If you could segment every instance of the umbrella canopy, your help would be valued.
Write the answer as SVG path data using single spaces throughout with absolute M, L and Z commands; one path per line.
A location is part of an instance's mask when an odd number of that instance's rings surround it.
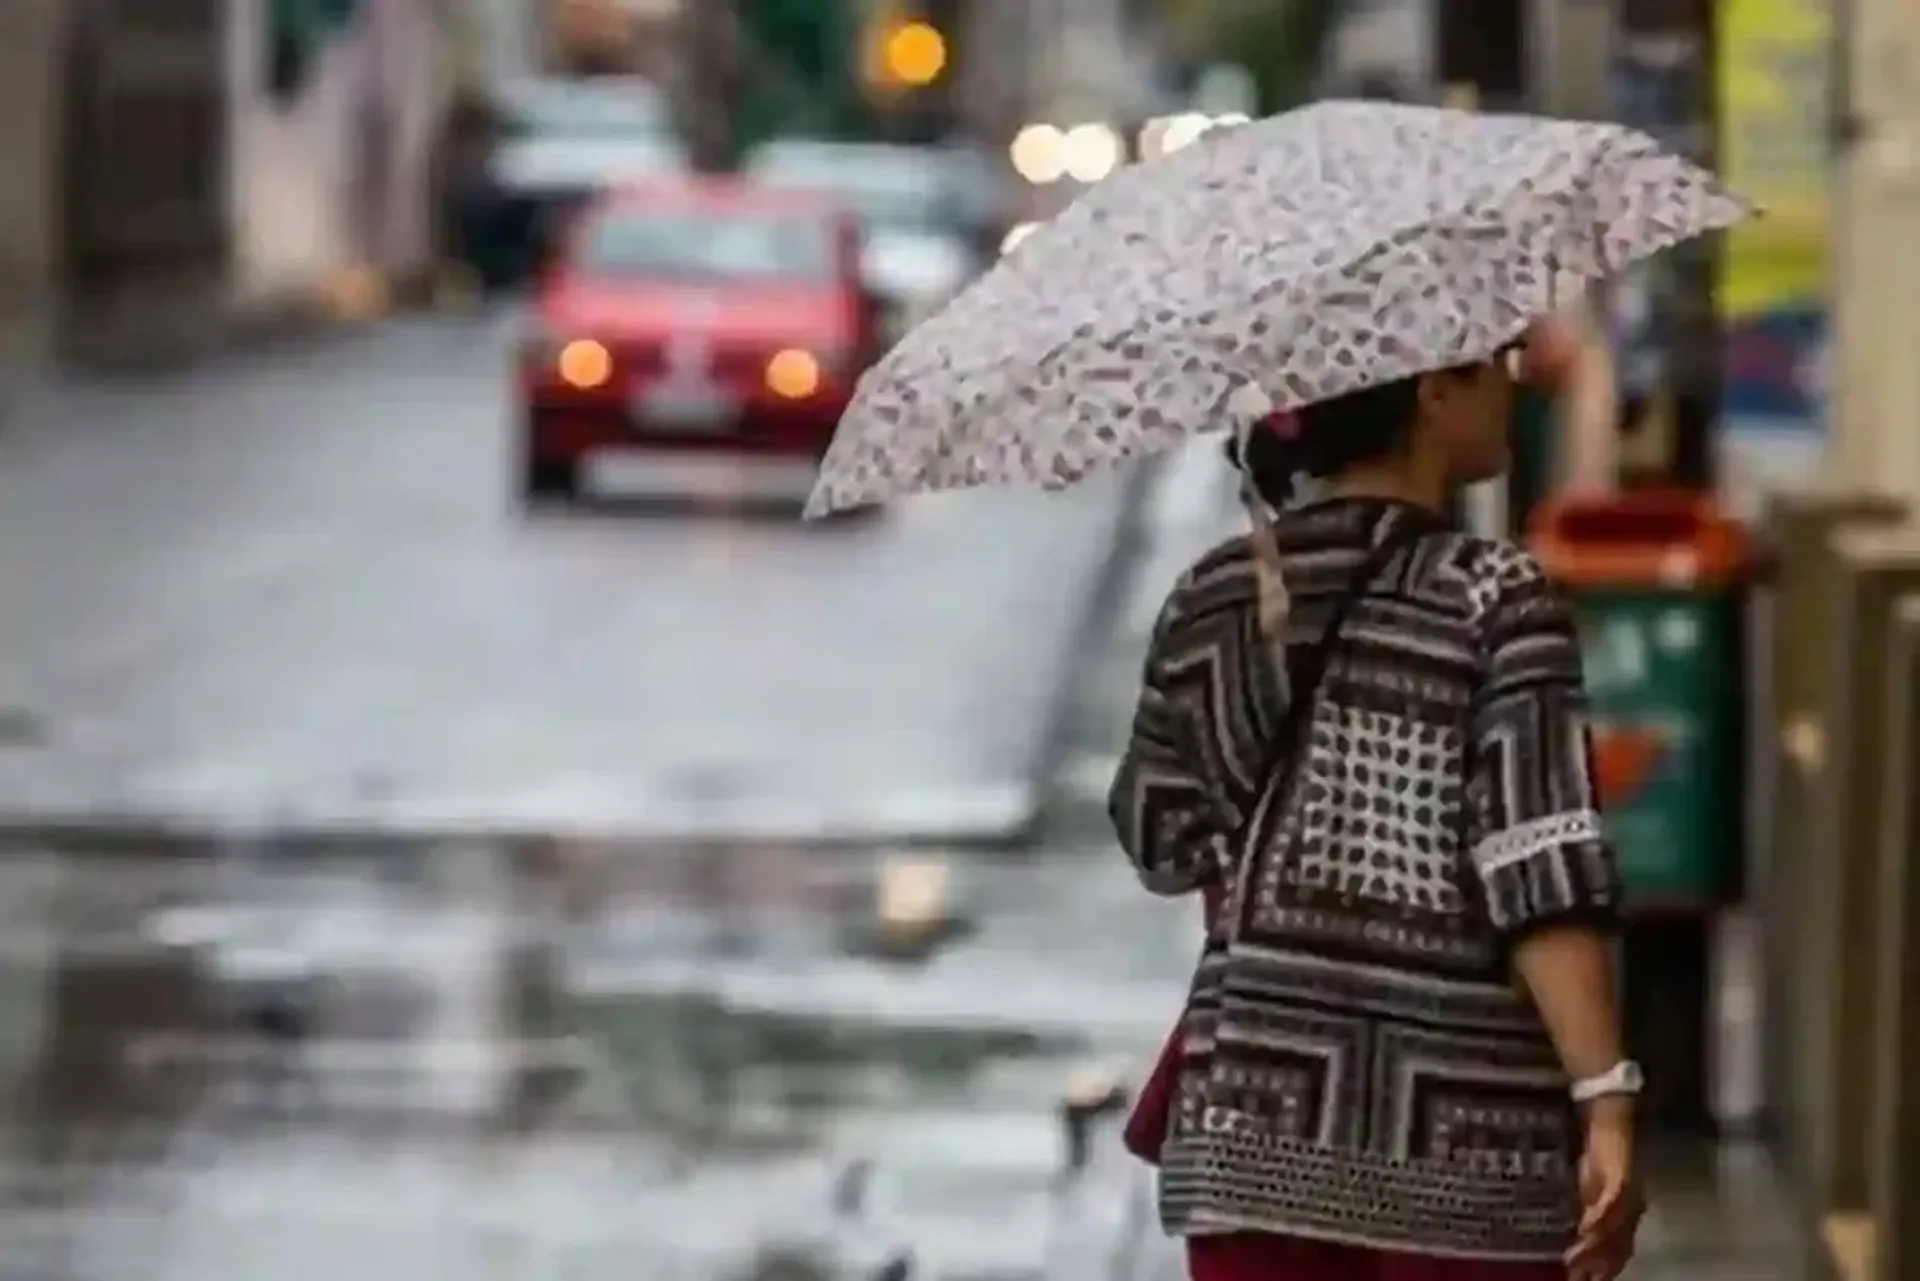
M 812 515 L 923 491 L 989 484 L 1068 485 L 1096 467 L 1176 445 L 1196 432 L 1236 426 L 1249 415 L 1297 407 L 1389 380 L 1490 356 L 1554 306 L 1557 281 L 1599 278 L 1684 239 L 1737 222 L 1751 210 L 1706 171 L 1626 126 L 1369 102 L 1325 102 L 1263 121 L 1216 131 L 1172 156 L 1126 169 L 1095 187 L 907 336 L 863 377 L 826 457 L 808 509 Z

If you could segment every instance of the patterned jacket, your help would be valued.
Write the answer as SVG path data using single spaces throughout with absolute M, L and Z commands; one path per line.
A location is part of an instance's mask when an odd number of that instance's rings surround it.
M 1255 623 L 1255 581 L 1246 540 L 1231 540 L 1201 559 L 1174 588 L 1155 627 L 1130 743 L 1110 794 L 1119 839 L 1148 890 L 1178 896 L 1223 881 L 1234 891 L 1223 923 L 1212 932 L 1189 993 L 1183 1066 L 1161 1170 L 1161 1217 L 1170 1233 L 1269 1232 L 1430 1254 L 1526 1261 L 1560 1257 L 1578 1218 L 1573 1172 L 1579 1133 L 1565 1078 L 1535 1012 L 1509 975 L 1512 941 L 1544 925 L 1581 921 L 1611 926 L 1619 898 L 1616 871 L 1596 810 L 1579 650 L 1569 611 L 1532 557 L 1510 544 L 1466 535 L 1418 507 L 1335 499 L 1282 515 L 1277 524 L 1292 601 L 1288 648 L 1319 638 L 1332 603 L 1372 546 L 1413 521 L 1420 536 L 1394 555 L 1353 608 L 1334 646 L 1297 759 L 1271 777 L 1258 777 L 1286 704 L 1286 683 Z

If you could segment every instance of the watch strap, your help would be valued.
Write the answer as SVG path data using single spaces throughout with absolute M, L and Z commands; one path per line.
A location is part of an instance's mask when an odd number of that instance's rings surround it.
M 1569 1091 L 1575 1103 L 1583 1103 L 1604 1097 L 1639 1094 L 1644 1087 L 1644 1075 L 1638 1063 L 1631 1060 L 1623 1060 L 1603 1074 L 1573 1081 Z

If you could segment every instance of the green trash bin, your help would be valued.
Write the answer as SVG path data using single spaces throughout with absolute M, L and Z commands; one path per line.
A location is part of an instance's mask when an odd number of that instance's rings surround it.
M 1744 611 L 1752 562 L 1750 538 L 1703 495 L 1645 491 L 1601 499 L 1549 501 L 1536 515 L 1532 543 L 1544 566 L 1568 590 L 1581 628 L 1587 689 L 1592 707 L 1597 781 L 1605 822 L 1621 867 L 1627 910 L 1623 964 L 1623 1004 L 1629 1047 L 1648 1068 L 1647 1115 L 1660 1131 L 1697 1136 L 1715 1133 L 1709 1070 L 1715 910 L 1740 896 L 1744 858 Z
M 1581 629 L 1601 801 L 1633 907 L 1714 909 L 1738 895 L 1743 857 L 1744 612 L 1751 565 L 1751 542 L 1743 527 L 1719 513 L 1710 498 L 1686 492 L 1659 491 L 1547 502 L 1536 515 L 1532 542 L 1544 566 L 1569 592 Z
M 1523 386 L 1517 391 L 1510 429 L 1510 461 L 1506 481 L 1509 533 L 1517 535 L 1531 528 L 1534 515 L 1553 491 L 1558 463 L 1558 449 L 1556 411 L 1551 397 L 1538 389 Z

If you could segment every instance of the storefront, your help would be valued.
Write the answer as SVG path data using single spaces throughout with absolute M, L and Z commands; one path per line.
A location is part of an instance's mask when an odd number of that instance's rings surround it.
M 151 310 L 162 306 L 168 318 L 193 313 L 216 298 L 226 270 L 229 224 L 225 0 L 68 0 L 58 24 L 58 55 L 48 61 L 62 73 L 57 125 L 50 134 L 58 159 L 58 251 L 55 289 L 61 301 L 59 342 L 63 351 L 83 353 L 113 344 L 123 329 L 168 328 Z

